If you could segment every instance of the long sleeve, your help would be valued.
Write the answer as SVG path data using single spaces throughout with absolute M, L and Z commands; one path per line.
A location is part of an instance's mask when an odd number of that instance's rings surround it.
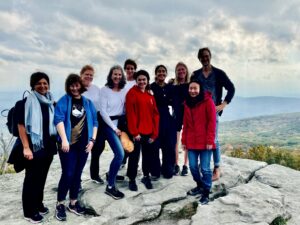
M 159 114 L 156 104 L 154 97 L 153 98 L 153 127 L 154 125 L 153 133 L 151 137 L 151 138 L 156 139 L 158 137 L 159 131 Z
M 182 139 L 181 141 L 183 145 L 186 145 L 187 137 L 186 139 L 187 133 L 187 110 L 189 110 L 185 108 L 184 111 L 183 122 L 182 135 Z
M 211 99 L 207 101 L 206 107 L 206 111 L 207 129 L 207 144 L 212 144 L 215 142 L 216 126 L 216 112 L 215 105 L 212 99 Z
M 107 94 L 106 87 L 104 87 L 103 89 L 102 87 L 100 94 L 100 98 L 99 105 L 100 113 L 105 123 L 109 126 L 115 131 L 117 128 L 117 127 L 112 121 L 110 118 L 109 114 L 107 113 L 108 105 L 109 100 L 110 100 L 108 95 Z
M 126 104 L 125 102 L 126 108 L 126 114 L 128 125 L 128 129 L 131 135 L 136 136 L 139 134 L 137 124 L 137 119 L 138 117 L 136 111 L 136 99 L 134 95 L 131 91 L 129 91 L 126 96 Z
M 226 95 L 224 99 L 227 103 L 228 104 L 230 103 L 233 97 L 235 92 L 235 88 L 234 85 L 228 77 L 224 71 L 223 81 L 223 85 L 224 87 L 227 91 Z

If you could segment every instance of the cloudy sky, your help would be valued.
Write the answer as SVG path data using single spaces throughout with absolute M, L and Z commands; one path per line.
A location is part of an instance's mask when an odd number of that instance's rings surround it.
M 100 86 L 104 84 L 109 68 L 115 64 L 122 64 L 126 58 L 132 58 L 136 60 L 139 68 L 144 68 L 153 76 L 154 67 L 158 64 L 165 64 L 169 71 L 169 77 L 174 76 L 174 67 L 178 61 L 186 62 L 191 72 L 201 66 L 197 58 L 197 52 L 200 47 L 209 46 L 212 51 L 212 64 L 224 70 L 235 84 L 237 96 L 291 96 L 300 97 L 300 0 L 254 0 L 250 1 L 234 0 L 214 0 L 210 1 L 188 0 L 98 0 L 75 1 L 71 0 L 6 0 L 0 2 L 0 90 L 23 90 L 29 88 L 29 77 L 31 73 L 40 70 L 49 74 L 51 78 L 51 89 L 55 92 L 63 92 L 64 78 L 70 73 L 79 73 L 81 67 L 86 64 L 92 64 L 96 70 L 96 76 L 95 83 Z

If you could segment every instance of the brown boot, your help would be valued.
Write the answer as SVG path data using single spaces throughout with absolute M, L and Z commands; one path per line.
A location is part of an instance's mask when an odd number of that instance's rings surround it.
M 220 176 L 220 168 L 218 167 L 216 168 L 214 168 L 213 172 L 212 181 L 215 181 L 219 180 Z

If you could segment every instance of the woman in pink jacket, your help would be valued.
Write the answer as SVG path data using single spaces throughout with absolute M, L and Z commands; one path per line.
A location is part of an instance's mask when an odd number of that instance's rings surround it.
M 182 144 L 185 150 L 188 150 L 188 156 L 190 169 L 194 180 L 197 184 L 197 186 L 186 193 L 193 196 L 200 194 L 202 195 L 200 201 L 201 204 L 207 204 L 209 201 L 209 194 L 212 184 L 212 172 L 210 168 L 210 165 L 212 150 L 216 148 L 215 142 L 216 116 L 215 106 L 210 92 L 204 92 L 202 88 L 201 84 L 198 80 L 194 80 L 189 83 L 188 90 L 189 94 L 184 104 L 183 132 L 182 133 Z M 199 162 L 200 160 L 201 175 L 199 169 Z

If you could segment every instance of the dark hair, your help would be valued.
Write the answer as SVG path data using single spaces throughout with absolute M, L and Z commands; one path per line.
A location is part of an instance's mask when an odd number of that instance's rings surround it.
M 104 85 L 112 89 L 113 87 L 114 89 L 114 84 L 112 78 L 113 70 L 117 70 L 115 69 L 121 70 L 122 77 L 121 78 L 118 89 L 123 89 L 126 83 L 126 80 L 123 69 L 122 68 L 120 65 L 115 65 L 111 67 L 109 73 L 107 77 L 107 83 Z
M 137 78 L 141 75 L 146 76 L 148 83 L 146 87 L 146 90 L 149 90 L 150 88 L 150 78 L 149 73 L 145 70 L 140 70 L 135 73 L 134 74 L 134 78 L 137 82 Z
M 75 74 L 71 74 L 66 78 L 65 85 L 65 89 L 66 93 L 72 96 L 72 94 L 70 90 L 70 87 L 72 84 L 79 83 L 81 87 L 79 91 L 80 91 L 80 95 L 81 94 L 87 90 L 83 85 L 81 79 L 79 75 Z
M 135 61 L 131 59 L 127 59 L 124 63 L 124 70 L 125 70 L 127 65 L 131 65 L 134 66 L 135 71 L 137 69 L 137 65 Z
M 203 101 L 204 97 L 204 89 L 202 84 L 198 79 L 194 79 L 190 81 L 188 87 L 189 88 L 192 83 L 196 83 L 200 86 L 200 90 L 199 95 L 195 96 L 197 97 L 191 97 L 189 94 L 186 99 L 186 103 L 189 107 L 193 107 L 198 103 L 202 101 Z
M 167 74 L 168 72 L 168 71 L 166 67 L 167 66 L 165 66 L 161 64 L 162 65 L 157 65 L 155 68 L 155 75 L 160 67 L 161 67 L 165 69 Z
M 205 48 L 200 48 L 198 52 L 198 59 L 200 60 L 202 56 L 204 51 L 208 51 L 211 58 L 211 55 L 212 57 L 210 49 L 207 47 L 203 47 Z
M 36 72 L 32 74 L 30 78 L 30 82 L 31 90 L 34 90 L 34 86 L 42 79 L 45 79 L 47 82 L 50 87 L 50 85 L 49 78 L 47 74 L 42 72 Z
M 87 65 L 83 66 L 80 72 L 80 75 L 82 75 L 85 71 L 90 70 L 94 71 L 94 68 L 90 65 Z

